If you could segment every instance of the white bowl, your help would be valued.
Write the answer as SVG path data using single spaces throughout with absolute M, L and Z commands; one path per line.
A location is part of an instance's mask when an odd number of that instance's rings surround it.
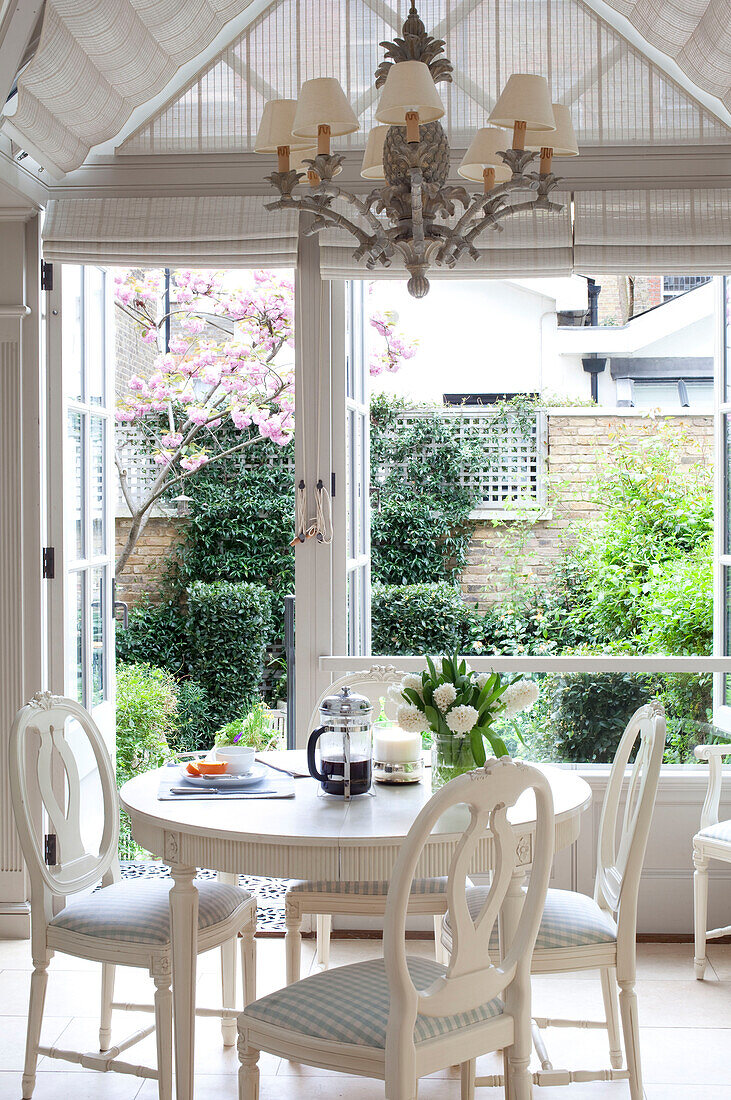
M 230 745 L 222 748 L 216 748 L 216 759 L 227 762 L 227 773 L 242 776 L 247 775 L 253 766 L 255 757 L 255 750 L 249 746 Z

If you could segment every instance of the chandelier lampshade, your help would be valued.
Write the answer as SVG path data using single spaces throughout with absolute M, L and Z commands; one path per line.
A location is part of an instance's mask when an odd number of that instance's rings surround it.
M 514 127 L 516 123 L 524 123 L 529 130 L 553 132 L 556 128 L 547 79 L 539 75 L 514 74 L 511 75 L 488 120 L 491 125 L 508 128 Z
M 382 180 L 386 178 L 383 163 L 383 151 L 385 139 L 389 129 L 388 125 L 381 125 L 372 128 L 369 133 L 360 175 L 366 179 Z
M 494 168 L 494 183 L 504 183 L 511 179 L 512 171 L 503 161 L 497 151 L 505 150 L 507 145 L 507 136 L 504 130 L 492 127 L 486 127 L 478 130 L 458 169 L 458 174 L 467 180 L 483 182 L 483 173 L 486 168 Z
M 579 150 L 569 108 L 565 105 L 553 103 L 552 107 L 557 131 L 550 133 L 527 129 L 525 139 L 525 149 L 532 151 L 539 151 L 543 148 L 548 147 L 552 149 L 553 156 L 558 157 L 579 156 Z
M 421 124 L 438 121 L 446 112 L 427 64 L 416 60 L 398 61 L 390 67 L 379 101 L 375 116 L 378 122 L 390 125 L 405 125 L 407 113 L 417 112 Z
M 322 126 L 329 126 L 331 136 L 340 136 L 356 132 L 361 126 L 338 80 L 334 78 L 323 77 L 306 80 L 301 87 L 292 128 L 293 134 L 300 138 L 318 138 L 318 129 Z
M 292 150 L 304 149 L 308 144 L 308 140 L 292 136 L 292 125 L 295 117 L 296 101 L 289 99 L 270 100 L 265 104 L 254 147 L 254 152 L 264 154 L 277 152 L 278 147 L 287 146 Z

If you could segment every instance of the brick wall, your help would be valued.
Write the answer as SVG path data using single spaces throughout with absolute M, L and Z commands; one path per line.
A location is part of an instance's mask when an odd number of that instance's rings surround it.
M 623 325 L 629 318 L 627 284 L 627 277 L 618 275 L 605 275 L 598 278 L 601 289 L 598 301 L 598 317 L 600 325 Z M 635 276 L 635 289 L 634 316 L 662 302 L 662 276 Z
M 655 422 L 646 417 L 592 413 L 583 415 L 548 414 L 548 460 L 551 506 L 547 517 L 533 524 L 511 523 L 477 524 L 469 548 L 467 565 L 462 577 L 462 587 L 468 601 L 483 609 L 498 601 L 517 575 L 528 583 L 540 583 L 548 578 L 552 566 L 572 540 L 572 524 L 576 521 L 600 521 L 598 507 L 590 501 L 592 483 L 599 462 L 610 453 L 613 445 L 611 436 L 620 424 L 631 438 L 640 439 L 654 430 Z M 703 457 L 709 464 L 713 462 L 713 417 L 687 415 L 668 418 L 690 438 L 681 464 L 688 464 Z
M 176 548 L 184 539 L 187 520 L 174 517 L 154 517 L 149 520 L 119 581 L 117 588 L 117 598 L 133 606 L 144 596 L 155 596 L 172 558 Z M 130 527 L 130 518 L 118 517 L 116 521 L 116 551 L 118 556 L 126 541 Z
M 115 387 L 118 397 L 126 393 L 130 377 L 134 375 L 148 377 L 152 372 L 155 357 L 158 353 L 156 347 L 142 343 L 140 329 L 126 312 L 116 305 L 114 311 L 115 359 Z

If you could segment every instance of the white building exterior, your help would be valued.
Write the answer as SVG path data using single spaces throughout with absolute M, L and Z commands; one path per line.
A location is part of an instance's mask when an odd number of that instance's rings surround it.
M 434 281 L 429 297 L 418 302 L 409 296 L 402 282 L 373 283 L 368 302 L 369 311 L 395 311 L 402 332 L 419 337 L 417 354 L 394 375 L 385 374 L 372 379 L 372 389 L 420 401 L 441 401 L 445 393 L 477 394 L 534 393 L 571 402 L 591 399 L 591 377 L 581 360 L 594 355 L 608 360 L 598 378 L 598 403 L 603 406 L 632 405 L 681 407 L 677 380 L 688 375 L 687 396 L 691 407 L 712 405 L 712 362 L 716 320 L 713 284 L 707 283 L 638 315 L 623 326 L 559 327 L 557 312 L 587 309 L 587 280 L 579 276 L 565 278 L 459 282 Z M 626 360 L 637 360 L 638 384 L 632 386 L 633 374 Z

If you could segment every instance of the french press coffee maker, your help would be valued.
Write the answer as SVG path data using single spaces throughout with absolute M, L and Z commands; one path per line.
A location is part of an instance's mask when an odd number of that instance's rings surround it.
M 321 726 L 312 732 L 308 740 L 307 752 L 309 773 L 321 784 L 323 793 L 348 800 L 358 795 L 368 793 L 372 783 L 372 703 L 365 697 L 357 694 L 345 686 L 335 695 L 325 697 L 320 707 Z M 320 767 L 317 768 L 316 751 L 319 747 Z

